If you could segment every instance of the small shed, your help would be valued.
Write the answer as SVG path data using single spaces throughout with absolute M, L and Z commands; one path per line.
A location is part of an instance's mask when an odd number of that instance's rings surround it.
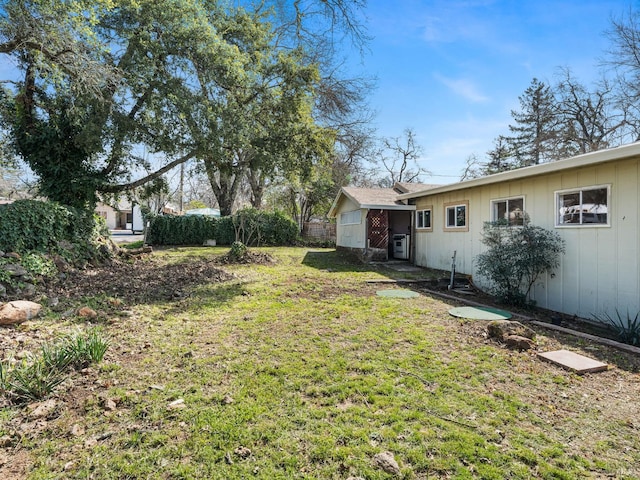
M 396 182 L 392 188 L 376 188 L 342 187 L 331 207 L 328 216 L 336 219 L 336 248 L 354 251 L 364 260 L 387 260 L 391 258 L 407 260 L 411 257 L 411 234 L 414 218 L 415 205 L 411 205 L 405 200 L 399 200 L 400 195 L 427 189 L 436 185 L 416 183 L 404 183 Z

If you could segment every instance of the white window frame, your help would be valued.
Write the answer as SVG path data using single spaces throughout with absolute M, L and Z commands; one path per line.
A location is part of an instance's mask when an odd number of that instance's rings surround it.
M 555 228 L 594 228 L 611 227 L 611 184 L 604 184 L 602 185 L 595 185 L 561 190 L 554 192 L 555 218 Z M 580 194 L 580 205 L 582 205 L 582 198 L 583 192 L 591 190 L 599 190 L 602 189 L 607 189 L 606 217 L 607 221 L 604 223 L 591 223 L 582 221 L 583 213 L 581 208 L 579 212 L 580 218 L 580 223 L 563 223 L 560 221 L 563 214 L 560 202 L 562 196 L 570 194 Z
M 416 230 L 423 231 L 433 231 L 433 210 L 431 206 L 425 208 L 420 210 L 416 210 Z M 428 212 L 429 225 L 425 226 L 425 220 L 427 217 L 426 212 Z M 419 224 L 422 223 L 422 226 Z
M 444 205 L 444 231 L 469 231 L 469 201 L 461 201 L 459 202 L 454 202 L 448 203 Z M 464 225 L 458 225 L 457 218 L 457 209 L 463 206 L 465 210 L 464 219 Z M 449 209 L 454 209 L 456 221 L 455 225 L 448 225 L 449 213 Z
M 509 212 L 509 201 L 520 200 L 522 201 L 522 214 L 523 224 L 524 226 L 525 214 L 526 210 L 525 205 L 525 196 L 515 196 L 511 197 L 502 198 L 491 200 L 491 221 L 494 222 L 502 220 L 506 220 L 499 218 L 497 214 L 498 210 L 497 206 L 501 203 L 506 203 L 506 212 Z M 515 227 L 521 226 L 523 225 L 513 224 L 509 220 L 509 223 L 504 226 Z
M 353 211 L 344 212 L 340 214 L 340 225 L 354 225 L 362 223 L 362 213 L 360 209 L 352 210 Z

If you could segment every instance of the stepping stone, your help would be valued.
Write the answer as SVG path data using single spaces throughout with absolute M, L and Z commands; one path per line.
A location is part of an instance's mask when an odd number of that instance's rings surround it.
M 449 314 L 456 317 L 479 320 L 506 320 L 512 317 L 510 313 L 499 309 L 488 307 L 471 307 L 468 306 L 464 307 L 456 307 L 449 310 Z
M 380 290 L 376 292 L 377 296 L 392 298 L 413 298 L 418 297 L 421 295 L 415 291 L 404 289 L 391 289 L 387 290 Z
M 541 359 L 549 361 L 555 364 L 573 371 L 580 374 L 598 372 L 607 370 L 608 366 L 607 364 L 601 362 L 567 350 L 559 350 L 557 351 L 538 353 L 538 355 Z

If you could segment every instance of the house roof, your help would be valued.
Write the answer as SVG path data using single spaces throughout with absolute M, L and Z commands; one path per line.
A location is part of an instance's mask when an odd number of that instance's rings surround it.
M 546 174 L 590 166 L 637 156 L 640 156 L 640 141 L 627 145 L 580 155 L 557 161 L 518 169 L 456 183 L 403 193 L 398 196 L 399 200 L 404 201 L 426 195 L 450 192 L 480 186 L 494 184 L 502 182 L 524 179 Z
M 342 196 L 346 197 L 356 204 L 360 208 L 390 210 L 415 210 L 415 206 L 407 204 L 399 199 L 400 195 L 418 191 L 423 191 L 435 185 L 396 182 L 392 188 L 372 188 L 350 187 L 342 187 L 335 199 L 329 211 L 328 217 L 335 217 L 337 208 L 340 200 Z

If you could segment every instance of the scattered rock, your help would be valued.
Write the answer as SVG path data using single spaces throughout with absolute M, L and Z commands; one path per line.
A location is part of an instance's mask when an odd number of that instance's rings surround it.
M 400 468 L 394 457 L 394 455 L 390 452 L 382 452 L 374 456 L 374 462 L 376 466 L 380 468 L 387 473 L 397 476 L 400 476 L 401 472 Z
M 181 409 L 186 407 L 185 402 L 184 404 L 184 399 L 180 398 L 176 400 L 175 400 L 168 404 L 167 408 L 172 410 L 175 409 Z
M 114 411 L 117 409 L 117 405 L 115 401 L 114 400 L 110 398 L 106 398 L 104 401 L 104 409 L 108 411 Z
M 0 439 L 0 448 L 7 448 L 12 446 L 13 444 L 13 438 L 8 435 L 3 435 Z
M 504 337 L 503 341 L 505 345 L 511 348 L 522 350 L 528 350 L 532 349 L 535 345 L 535 343 L 532 339 L 525 337 L 517 335 L 509 335 Z
M 234 450 L 234 454 L 239 457 L 243 459 L 250 457 L 252 452 L 249 448 L 243 446 L 239 446 Z
M 33 419 L 45 418 L 50 416 L 57 408 L 57 403 L 55 399 L 50 399 L 43 402 L 39 402 L 28 405 L 30 412 L 28 416 Z
M 38 316 L 42 308 L 40 304 L 34 302 L 23 300 L 19 300 L 6 303 L 0 306 L 0 325 L 7 325 L 18 324 L 26 321 Z
M 89 438 L 84 441 L 84 447 L 88 449 L 96 446 L 98 442 L 96 438 L 92 437 Z
M 76 436 L 76 437 L 84 435 L 85 431 L 85 429 L 82 425 L 78 424 L 74 424 L 71 428 L 70 432 L 72 436 Z
M 17 260 L 20 260 L 21 258 L 20 254 L 19 254 L 15 252 L 8 252 L 10 253 L 5 253 L 4 256 L 8 258 L 13 258 Z
M 97 318 L 97 312 L 92 309 L 89 307 L 85 306 L 80 308 L 79 308 L 77 312 L 76 311 L 77 315 L 83 318 L 93 319 Z
M 33 298 L 36 294 L 36 286 L 31 283 L 26 283 L 22 289 L 21 290 L 21 295 L 25 298 Z
M 229 395 L 228 394 L 224 396 L 222 400 L 222 404 L 227 405 L 234 403 L 234 399 Z
M 487 326 L 487 330 L 490 337 L 496 338 L 502 342 L 507 336 L 514 335 L 527 338 L 532 340 L 535 339 L 535 333 L 533 330 L 519 322 L 507 320 L 497 320 L 489 322 Z
M 19 277 L 23 276 L 28 275 L 28 271 L 25 268 L 18 264 L 6 264 L 4 265 L 3 266 L 3 270 L 7 272 L 11 277 Z
M 346 479 L 347 480 L 365 480 L 364 477 L 355 477 L 351 476 Z
M 231 455 L 230 452 L 226 452 L 225 457 L 224 456 L 226 463 L 230 465 L 234 463 Z

